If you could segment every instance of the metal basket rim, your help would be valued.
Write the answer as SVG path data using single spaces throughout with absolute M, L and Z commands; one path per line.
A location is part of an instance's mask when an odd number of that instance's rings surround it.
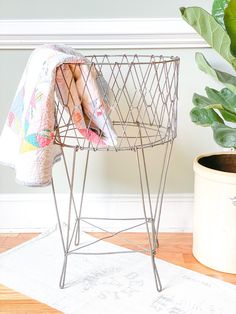
M 166 56 L 162 55 L 146 54 L 113 54 L 115 55 L 109 54 L 94 54 L 92 55 L 87 55 L 84 57 L 92 60 L 88 60 L 92 63 L 90 64 L 97 65 L 138 65 L 159 64 L 163 64 L 173 62 L 178 62 L 180 61 L 180 57 L 176 56 Z M 132 61 L 128 62 L 127 60 L 120 62 L 122 61 L 109 61 L 105 60 L 98 62 L 98 60 L 94 60 L 92 59 L 98 58 L 116 58 L 119 57 L 127 57 L 135 59 L 135 57 L 140 58 L 149 58 L 149 60 L 147 61 Z M 164 60 L 155 60 L 151 61 L 152 58 L 159 58 Z

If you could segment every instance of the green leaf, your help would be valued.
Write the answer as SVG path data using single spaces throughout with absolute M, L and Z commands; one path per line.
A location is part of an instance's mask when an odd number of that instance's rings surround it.
M 227 87 L 234 93 L 236 94 L 236 77 L 228 73 L 220 71 L 215 69 L 208 63 L 203 54 L 198 52 L 195 56 L 196 56 L 196 62 L 200 70 L 211 76 L 222 83 Z
M 215 122 L 224 123 L 222 118 L 212 109 L 208 109 L 196 107 L 195 107 L 191 110 L 190 114 L 192 122 L 193 122 L 198 125 L 205 126 L 210 126 Z
M 217 144 L 223 147 L 231 148 L 234 147 L 235 149 L 236 145 L 236 128 L 233 128 L 223 124 L 215 122 L 214 124 L 213 122 L 212 128 L 214 136 L 214 138 Z
M 236 106 L 236 94 L 231 91 L 231 90 L 227 88 L 223 88 L 220 92 L 223 97 L 224 97 L 227 102 L 232 104 L 232 105 Z
M 236 116 L 236 103 L 235 101 L 236 95 L 234 94 L 235 97 L 231 98 L 227 97 L 225 97 L 225 92 L 219 91 L 216 90 L 208 87 L 205 88 L 208 97 L 213 103 L 218 104 L 220 104 L 224 107 L 222 108 L 230 112 Z
M 230 51 L 230 39 L 228 35 L 221 25 L 217 23 L 217 22 L 213 16 L 203 9 L 199 7 L 190 7 L 186 8 L 180 8 L 181 13 L 184 20 L 194 28 L 205 40 L 208 44 L 220 54 L 223 58 L 236 67 L 236 60 Z
M 230 89 L 225 88 L 220 91 L 207 87 L 206 88 L 206 92 L 208 97 L 203 96 L 196 93 L 193 96 L 193 103 L 196 107 L 200 108 L 204 108 L 206 110 L 212 109 L 217 110 L 220 112 L 224 120 L 231 122 L 236 123 L 236 95 L 229 90 Z M 199 113 L 193 111 L 193 117 L 192 117 L 195 123 L 203 125 L 201 124 L 203 123 L 197 123 L 199 120 Z M 202 112 L 201 114 L 205 113 L 206 116 L 206 112 Z M 208 120 L 203 120 L 209 122 L 209 118 Z
M 220 25 L 224 28 L 225 28 L 224 19 L 224 10 L 225 8 L 228 4 L 229 0 L 216 0 L 213 2 L 212 11 L 212 15 Z
M 234 114 L 224 109 L 222 110 L 223 109 L 219 109 L 219 110 L 221 114 L 224 119 L 225 120 L 229 122 L 231 122 L 236 123 L 236 114 Z
M 214 104 L 214 102 L 213 102 L 208 98 L 204 96 L 200 95 L 196 93 L 194 93 L 192 100 L 193 104 L 196 106 L 203 108 L 210 105 Z
M 230 49 L 233 56 L 236 56 L 236 0 L 230 0 L 230 1 L 226 9 L 225 10 L 224 21 L 226 29 L 231 41 Z

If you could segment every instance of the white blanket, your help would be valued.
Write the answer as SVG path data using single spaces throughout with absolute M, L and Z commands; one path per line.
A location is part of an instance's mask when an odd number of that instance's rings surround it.
M 16 172 L 16 181 L 27 186 L 44 186 L 50 184 L 53 164 L 59 157 L 61 152 L 59 146 L 54 144 L 54 136 L 55 118 L 54 114 L 55 106 L 55 90 L 56 90 L 60 101 L 64 103 L 66 98 L 68 99 L 67 107 L 74 123 L 80 134 L 88 140 L 97 144 L 106 145 L 116 145 L 116 135 L 109 117 L 110 107 L 100 85 L 104 84 L 104 80 L 101 76 L 102 83 L 97 80 L 95 67 L 91 68 L 91 64 L 85 58 L 70 47 L 55 45 L 45 45 L 35 50 L 30 57 L 16 92 L 16 94 L 0 138 L 0 162 L 14 168 Z M 68 92 L 67 83 L 69 79 L 72 83 L 70 93 L 73 97 L 68 97 Z M 87 78 L 85 83 L 81 78 L 81 73 L 86 71 Z M 97 133 L 93 130 L 97 129 L 101 131 Z M 75 68 L 79 63 L 80 67 Z M 73 99 L 77 99 L 76 104 Z

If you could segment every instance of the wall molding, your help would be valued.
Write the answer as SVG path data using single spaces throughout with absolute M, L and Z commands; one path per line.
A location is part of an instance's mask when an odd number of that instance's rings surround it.
M 58 43 L 67 44 L 80 49 L 101 49 L 162 48 L 199 48 L 208 47 L 205 41 L 185 22 L 180 18 L 161 18 L 157 19 L 101 19 L 59 20 L 0 20 L 0 49 L 31 49 L 46 43 Z
M 52 227 L 56 224 L 56 217 L 52 194 L 23 194 L 0 194 L 0 232 L 40 232 Z M 98 215 L 101 217 L 118 217 L 120 218 L 137 217 L 138 214 L 142 215 L 141 196 L 133 194 L 85 194 L 85 200 L 86 216 L 93 216 Z M 193 199 L 193 194 L 164 194 L 160 231 L 171 232 L 192 232 Z M 63 207 L 68 199 L 68 194 L 58 194 L 59 204 Z M 115 230 L 124 226 L 120 220 L 113 229 L 109 227 L 106 222 L 102 226 Z M 145 228 L 133 229 L 133 231 L 145 231 Z M 66 221 L 66 216 L 62 214 L 63 219 Z M 155 201 L 155 196 L 152 196 L 152 201 Z M 91 231 L 97 231 L 97 229 L 88 229 Z M 79 197 L 79 195 L 75 195 L 75 199 Z

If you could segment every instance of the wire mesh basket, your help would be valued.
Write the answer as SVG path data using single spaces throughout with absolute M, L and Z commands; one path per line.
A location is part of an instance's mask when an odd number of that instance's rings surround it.
M 70 64 L 71 77 L 80 76 L 80 91 L 73 92 L 72 79 L 65 79 L 63 65 L 57 69 L 61 74 L 62 79 L 67 82 L 62 95 L 60 86 L 58 86 L 56 105 L 56 131 L 55 144 L 72 147 L 76 146 L 80 149 L 103 150 L 134 150 L 143 147 L 150 147 L 168 142 L 176 137 L 176 106 L 177 102 L 179 58 L 162 56 L 146 55 L 127 55 L 101 55 L 87 56 L 88 64 Z M 78 102 L 88 104 L 95 101 L 91 92 L 95 86 L 91 86 L 91 78 L 96 77 L 102 99 L 88 115 L 83 107 L 83 112 L 86 117 L 86 130 L 80 131 L 75 122 L 76 107 Z M 100 107 L 104 109 L 102 113 L 103 117 L 100 121 L 100 128 L 95 127 Z M 96 134 L 96 141 L 89 141 L 89 135 L 84 133 L 89 130 Z M 104 141 L 104 134 L 108 137 L 109 141 Z M 111 123 L 114 129 L 110 128 Z
M 172 57 L 140 55 L 96 55 L 86 57 L 88 62 L 79 64 L 63 64 L 57 68 L 55 99 L 56 103 L 55 118 L 55 144 L 60 145 L 69 191 L 67 226 L 64 232 L 61 218 L 66 209 L 58 201 L 53 178 L 52 183 L 52 188 L 57 216 L 64 254 L 64 260 L 59 285 L 63 289 L 66 285 L 67 257 L 72 254 L 99 254 L 90 252 L 84 253 L 83 248 L 95 244 L 104 239 L 112 237 L 129 230 L 142 226 L 146 226 L 148 250 L 142 243 L 135 251 L 121 251 L 117 253 L 146 252 L 150 253 L 156 288 L 160 292 L 162 287 L 155 261 L 155 256 L 158 245 L 158 233 L 166 178 L 173 142 L 176 135 L 179 57 Z M 83 208 L 89 158 L 91 150 L 122 151 L 130 151 L 136 158 L 137 173 L 140 181 L 140 188 L 142 216 L 133 217 L 96 217 L 83 215 Z M 155 201 L 151 197 L 148 166 L 145 155 L 145 147 L 155 147 L 158 152 L 158 163 L 161 168 L 159 179 Z M 76 157 L 79 150 L 86 150 L 86 154 L 80 199 L 78 204 L 75 200 L 74 189 L 76 166 Z M 86 245 L 80 244 L 81 223 L 109 234 Z M 108 222 L 112 225 L 116 221 L 126 222 L 130 225 L 116 232 L 95 224 L 96 220 L 99 224 L 103 221 Z M 73 156 L 71 165 L 65 153 L 66 148 L 73 148 Z

